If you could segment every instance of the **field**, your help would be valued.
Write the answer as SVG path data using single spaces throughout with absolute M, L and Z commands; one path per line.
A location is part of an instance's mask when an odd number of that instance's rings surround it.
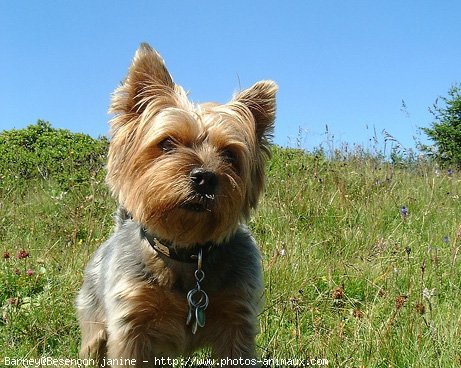
M 337 152 L 333 155 L 307 153 L 301 150 L 274 147 L 274 155 L 268 166 L 267 190 L 249 225 L 262 249 L 265 277 L 265 307 L 260 316 L 259 354 L 266 359 L 327 359 L 330 367 L 461 367 L 461 201 L 461 177 L 459 172 L 438 168 L 427 160 L 391 163 L 373 154 Z M 0 167 L 0 304 L 0 366 L 7 358 L 34 358 L 39 357 L 76 358 L 79 346 L 79 331 L 75 316 L 74 299 L 82 281 L 83 270 L 92 253 L 111 231 L 115 206 L 104 184 L 104 151 L 89 165 L 76 153 L 49 154 L 44 162 L 32 164 L 26 173 L 17 165 L 23 153 L 20 149 L 13 154 L 5 147 L 12 142 L 4 139 L 0 144 L 2 160 Z M 61 167 L 43 170 L 57 160 Z M 94 143 L 86 142 L 82 149 Z

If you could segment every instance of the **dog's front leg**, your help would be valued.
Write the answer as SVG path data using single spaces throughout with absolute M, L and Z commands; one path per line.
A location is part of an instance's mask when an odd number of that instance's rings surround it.
M 232 318 L 229 313 L 225 313 L 226 318 L 218 321 L 219 326 L 209 326 L 219 332 L 214 334 L 211 340 L 211 344 L 213 355 L 219 362 L 221 367 L 249 367 L 247 366 L 258 367 L 256 356 L 256 343 L 255 341 L 258 331 L 256 315 L 252 313 L 247 313 L 240 314 L 236 313 L 232 313 Z
M 254 329 L 246 327 L 250 326 L 243 326 L 240 328 L 235 328 L 227 331 L 220 336 L 212 345 L 213 353 L 219 363 L 219 367 L 259 367 L 256 357 L 255 346 L 255 336 Z
M 187 303 L 182 297 L 156 286 L 141 284 L 120 294 L 118 299 L 114 298 L 108 323 L 107 358 L 112 359 L 132 359 L 131 363 L 127 360 L 118 365 L 111 365 L 115 367 L 140 368 L 167 367 L 172 365 L 173 358 L 184 350 L 186 336 L 184 319 L 186 314 Z
M 141 335 L 135 336 L 130 333 L 127 334 L 119 333 L 109 337 L 108 343 L 108 350 L 106 362 L 111 368 L 142 368 L 165 367 L 171 367 L 172 365 L 167 363 L 172 361 L 160 351 L 157 343 L 152 339 Z

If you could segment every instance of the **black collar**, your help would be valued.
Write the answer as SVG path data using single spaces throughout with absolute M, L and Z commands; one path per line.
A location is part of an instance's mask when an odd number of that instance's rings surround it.
M 187 263 L 196 263 L 198 258 L 198 254 L 200 249 L 202 250 L 202 254 L 206 260 L 207 255 L 211 253 L 215 248 L 214 244 L 210 242 L 200 245 L 195 245 L 191 247 L 182 248 L 178 248 L 174 247 L 172 243 L 164 240 L 160 240 L 160 239 L 149 232 L 141 224 L 140 229 L 141 237 L 146 239 L 154 250 L 161 256 L 177 261 Z

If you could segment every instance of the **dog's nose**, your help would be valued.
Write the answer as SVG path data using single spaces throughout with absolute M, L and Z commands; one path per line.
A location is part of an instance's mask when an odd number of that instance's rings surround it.
M 209 171 L 202 168 L 194 168 L 190 173 L 190 178 L 192 182 L 193 189 L 198 193 L 202 195 L 210 194 L 214 194 L 218 183 L 218 179 L 215 173 Z

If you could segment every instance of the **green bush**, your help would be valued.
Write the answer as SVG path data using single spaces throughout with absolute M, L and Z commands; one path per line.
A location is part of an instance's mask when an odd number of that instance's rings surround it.
M 430 111 L 433 115 L 435 119 L 431 128 L 422 128 L 422 131 L 426 133 L 435 145 L 435 149 L 431 146 L 422 146 L 421 148 L 429 153 L 440 165 L 445 167 L 450 166 L 456 166 L 461 168 L 461 84 L 451 87 L 448 93 L 448 97 L 441 97 L 437 99 Z M 439 99 L 443 102 L 442 107 L 439 103 Z
M 26 129 L 4 131 L 0 133 L 0 187 L 8 187 L 15 185 L 18 181 L 34 179 L 52 179 L 65 188 L 77 184 L 87 182 L 93 178 L 101 178 L 105 175 L 103 171 L 109 141 L 104 137 L 96 139 L 84 134 L 71 132 L 63 129 L 55 129 L 47 122 L 40 120 L 34 125 L 29 125 Z

